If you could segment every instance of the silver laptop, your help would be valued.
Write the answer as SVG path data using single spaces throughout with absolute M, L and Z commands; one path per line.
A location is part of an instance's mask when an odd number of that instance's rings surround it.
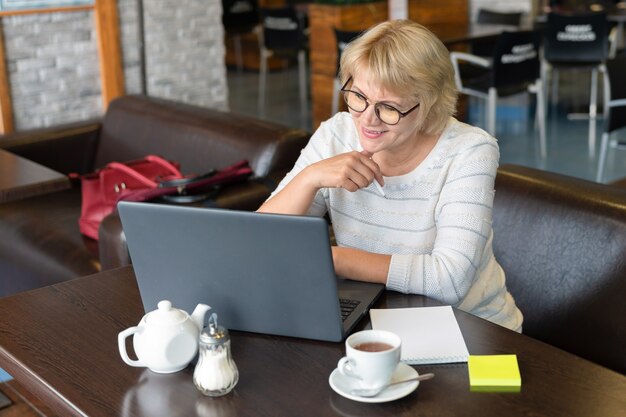
M 153 311 L 160 300 L 169 299 L 175 307 L 191 312 L 198 303 L 209 304 L 218 315 L 218 322 L 227 329 L 329 341 L 340 341 L 345 338 L 384 290 L 384 285 L 358 282 L 339 278 L 335 275 L 326 220 L 318 217 L 265 214 L 251 212 L 144 203 L 120 202 L 118 208 L 145 311 Z

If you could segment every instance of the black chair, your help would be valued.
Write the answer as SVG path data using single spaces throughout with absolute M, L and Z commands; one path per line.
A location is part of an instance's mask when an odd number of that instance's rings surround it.
M 542 78 L 545 90 L 546 101 L 549 97 L 548 90 L 548 73 L 552 72 L 552 98 L 556 103 L 558 94 L 558 71 L 563 70 L 591 70 L 590 102 L 588 115 L 589 119 L 589 154 L 592 158 L 595 154 L 595 125 L 597 114 L 597 84 L 598 72 L 608 56 L 609 50 L 609 26 L 606 13 L 565 14 L 549 13 L 544 31 L 544 54 L 542 62 Z
M 490 24 L 503 25 L 520 28 L 523 12 L 503 12 L 480 8 L 476 18 L 476 23 L 483 24 Z M 484 57 L 491 57 L 495 46 L 495 39 L 484 39 L 482 40 L 475 40 L 471 42 L 471 54 Z
M 498 37 L 491 60 L 461 52 L 451 52 L 451 58 L 455 71 L 455 81 L 460 92 L 467 95 L 487 100 L 486 121 L 486 130 L 492 135 L 496 135 L 496 110 L 498 97 L 504 97 L 524 92 L 537 94 L 536 119 L 539 130 L 541 157 L 545 158 L 547 154 L 546 143 L 544 102 L 542 85 L 540 75 L 540 33 L 533 31 L 521 31 L 517 32 L 504 32 Z M 464 76 L 464 68 L 467 64 L 477 66 L 483 70 L 482 76 L 476 76 L 477 72 L 473 70 L 470 78 Z
M 598 167 L 596 180 L 599 182 L 603 181 L 605 164 L 606 159 L 609 148 L 623 148 L 626 146 L 615 140 L 609 140 L 611 133 L 619 129 L 626 127 L 626 55 L 621 55 L 606 62 L 606 67 L 604 89 L 604 130 L 602 135 Z
M 233 38 L 234 46 L 234 51 L 236 62 L 237 70 L 241 72 L 243 68 L 243 61 L 241 39 L 242 35 L 253 33 L 260 23 L 260 16 L 257 0 L 222 0 L 223 13 L 222 20 L 226 34 Z
M 333 91 L 331 113 L 333 116 L 339 109 L 339 98 L 341 87 L 342 87 L 341 82 L 338 76 L 341 56 L 345 48 L 348 44 L 362 33 L 361 31 L 348 31 L 340 30 L 335 28 L 334 30 L 336 42 L 337 55 L 336 66 L 336 76 L 333 83 Z
M 260 59 L 259 98 L 258 104 L 260 115 L 265 115 L 266 86 L 267 78 L 267 60 L 273 56 L 288 59 L 297 58 L 299 74 L 299 90 L 301 114 L 304 120 L 307 110 L 306 46 L 307 42 L 305 30 L 305 20 L 297 15 L 295 7 L 290 6 L 279 8 L 261 8 L 263 34 L 259 37 Z
M 524 12 L 503 12 L 480 8 L 478 12 L 477 17 L 477 22 L 479 23 L 500 24 L 514 26 L 519 26 Z

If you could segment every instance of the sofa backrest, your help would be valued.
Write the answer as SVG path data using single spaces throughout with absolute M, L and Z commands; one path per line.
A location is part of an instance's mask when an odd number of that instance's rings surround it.
M 307 132 L 242 115 L 199 107 L 166 100 L 142 96 L 124 96 L 111 102 L 103 120 L 94 167 L 99 168 L 112 161 L 124 161 L 142 158 L 148 154 L 155 154 L 180 163 L 183 173 L 203 173 L 228 166 L 243 159 L 247 159 L 256 175 L 263 177 L 272 172 L 290 169 L 310 137 Z
M 494 235 L 494 254 L 506 273 L 507 286 L 524 316 L 523 333 L 620 372 L 626 373 L 626 327 L 623 321 L 626 316 L 626 190 L 571 177 L 514 165 L 505 165 L 500 168 L 496 179 L 493 217 Z

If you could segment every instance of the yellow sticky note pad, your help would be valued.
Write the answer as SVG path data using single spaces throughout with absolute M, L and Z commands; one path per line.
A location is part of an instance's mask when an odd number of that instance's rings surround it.
M 520 390 L 521 386 L 521 377 L 518 365 L 516 354 L 511 354 L 507 355 L 470 355 L 468 359 L 468 367 L 471 391 L 497 391 L 516 392 Z

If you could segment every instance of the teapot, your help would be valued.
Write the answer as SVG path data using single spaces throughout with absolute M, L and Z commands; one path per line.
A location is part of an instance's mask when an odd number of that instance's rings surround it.
M 204 325 L 204 318 L 210 307 L 205 304 L 198 304 L 191 315 L 184 311 L 173 307 L 170 301 L 164 299 L 158 303 L 157 310 L 147 313 L 137 326 L 131 327 L 119 333 L 118 338 L 118 345 L 121 357 L 126 364 L 136 367 L 146 367 L 157 373 L 171 373 L 179 371 L 185 368 L 195 356 L 198 350 L 199 335 Z M 133 347 L 138 360 L 134 360 L 129 357 L 126 348 L 126 339 L 133 334 Z

